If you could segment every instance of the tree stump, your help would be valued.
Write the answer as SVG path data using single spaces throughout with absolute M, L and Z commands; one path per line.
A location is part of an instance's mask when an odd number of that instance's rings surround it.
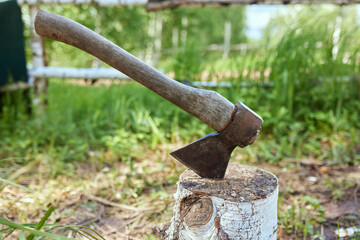
M 181 174 L 178 184 L 178 188 L 175 194 L 175 204 L 173 210 L 173 217 L 169 223 L 157 229 L 162 239 L 185 240 L 197 240 L 256 239 L 262 239 L 267 240 L 276 239 L 276 235 L 278 223 L 277 218 L 278 180 L 274 175 L 261 169 L 253 167 L 235 164 L 230 164 L 225 175 L 225 179 L 211 179 L 201 178 L 191 170 L 187 170 Z

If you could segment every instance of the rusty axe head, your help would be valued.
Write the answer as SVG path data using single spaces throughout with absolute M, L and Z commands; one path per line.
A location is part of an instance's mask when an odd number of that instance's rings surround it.
M 223 131 L 212 133 L 196 141 L 191 143 L 186 146 L 171 153 L 172 156 L 202 177 L 211 178 L 223 178 L 232 152 L 236 146 L 244 147 L 253 143 L 257 137 L 261 129 L 261 125 L 263 121 L 261 117 L 241 102 L 238 102 L 235 107 L 235 110 L 230 123 Z

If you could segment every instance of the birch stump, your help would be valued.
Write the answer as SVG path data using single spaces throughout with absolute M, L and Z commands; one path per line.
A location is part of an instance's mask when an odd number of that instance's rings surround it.
M 278 223 L 277 218 L 278 180 L 274 175 L 261 169 L 253 167 L 235 164 L 230 164 L 225 175 L 225 178 L 221 180 L 201 178 L 191 170 L 187 170 L 181 174 L 178 184 L 178 188 L 175 194 L 175 204 L 173 210 L 173 217 L 169 223 L 157 229 L 159 234 L 162 239 L 185 240 L 196 240 L 259 239 L 269 240 L 276 239 L 276 235 Z

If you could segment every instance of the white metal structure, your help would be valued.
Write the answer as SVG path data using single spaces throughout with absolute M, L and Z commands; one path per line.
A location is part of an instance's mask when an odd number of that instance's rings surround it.
M 53 67 L 40 67 L 38 68 L 32 68 L 28 70 L 30 77 L 35 78 L 70 78 L 93 79 L 98 79 L 102 78 L 109 79 L 129 79 L 129 77 L 113 68 L 75 68 Z

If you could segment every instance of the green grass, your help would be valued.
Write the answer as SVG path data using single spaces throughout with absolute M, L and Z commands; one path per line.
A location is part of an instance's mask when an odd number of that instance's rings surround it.
M 4 240 L 11 235 L 14 231 L 19 230 L 18 237 L 19 240 L 24 240 L 22 239 L 30 240 L 34 239 L 35 235 L 39 239 L 64 240 L 75 240 L 75 238 L 70 238 L 62 236 L 61 234 L 53 233 L 51 232 L 56 232 L 57 230 L 66 229 L 73 232 L 77 233 L 78 239 L 104 239 L 100 234 L 88 227 L 84 226 L 75 226 L 56 224 L 43 224 L 48 218 L 54 209 L 52 206 L 45 214 L 44 216 L 38 224 L 18 224 L 0 217 L 0 224 L 8 227 L 0 230 L 0 236 L 2 240 Z M 42 226 L 47 227 L 47 231 L 39 231 Z M 25 239 L 25 233 L 28 234 Z M 4 235 L 2 238 L 2 234 Z
M 271 21 L 256 49 L 251 49 L 244 55 L 233 52 L 227 60 L 221 59 L 218 53 L 204 53 L 202 47 L 194 43 L 190 43 L 173 56 L 162 59 L 162 64 L 170 71 L 174 71 L 177 79 L 199 80 L 202 72 L 207 71 L 211 80 L 214 76 L 220 81 L 229 81 L 238 85 L 245 82 L 251 87 L 234 87 L 230 89 L 216 89 L 232 102 L 241 101 L 260 114 L 264 120 L 261 140 L 257 146 L 248 150 L 248 157 L 274 162 L 289 157 L 312 156 L 320 160 L 327 160 L 337 163 L 358 164 L 359 158 L 355 149 L 359 139 L 360 85 L 360 65 L 359 50 L 360 28 L 356 23 L 356 11 L 355 7 L 312 6 L 292 9 L 291 13 L 278 16 Z M 189 142 L 212 131 L 208 127 L 176 107 L 135 83 L 124 84 L 108 87 L 78 86 L 63 84 L 61 80 L 54 80 L 50 83 L 48 112 L 36 119 L 29 119 L 21 115 L 16 122 L 10 117 L 0 120 L 2 136 L 0 158 L 34 156 L 47 151 L 49 160 L 54 162 L 55 169 L 62 168 L 64 162 L 82 161 L 90 151 L 115 151 L 121 160 L 137 158 L 134 154 L 136 146 L 144 144 L 153 150 L 160 143 Z M 57 53 L 56 63 L 68 64 L 69 60 L 64 57 L 63 62 Z M 71 9 L 58 7 L 58 11 L 71 15 Z M 75 62 L 83 61 L 84 55 L 74 56 L 67 52 L 73 57 Z M 85 12 L 78 8 L 73 11 L 82 13 L 81 21 L 87 18 Z M 232 77 L 224 77 L 221 72 L 230 72 Z M 271 82 L 270 86 L 264 88 L 262 84 Z M 333 52 L 335 47 L 339 47 L 337 53 Z M 334 35 L 339 30 L 339 39 Z
M 322 206 L 319 202 L 318 199 L 310 196 L 303 196 L 300 198 L 295 199 L 293 203 L 282 215 L 279 219 L 279 224 L 284 228 L 286 232 L 291 233 L 297 235 L 300 231 L 302 236 L 307 236 L 309 233 L 311 237 L 315 234 L 314 227 L 319 225 L 321 223 L 325 222 L 324 214 L 324 210 Z M 278 202 L 281 204 L 281 201 Z
M 0 120 L 1 129 L 0 154 L 0 159 L 13 158 L 11 162 L 23 164 L 34 159 L 40 154 L 45 154 L 52 167 L 50 171 L 54 174 L 71 166 L 71 163 L 78 161 L 89 161 L 89 152 L 99 152 L 112 151 L 122 161 L 141 158 L 141 147 L 154 149 L 160 144 L 167 143 L 190 142 L 213 131 L 200 121 L 136 83 L 119 84 L 108 87 L 79 86 L 66 83 L 60 80 L 51 80 L 49 90 L 49 104 L 45 113 L 31 117 L 22 114 L 15 120 L 4 118 Z M 306 119 L 294 119 L 284 105 L 276 114 L 272 114 L 271 105 L 267 104 L 274 95 L 261 85 L 248 88 L 218 89 L 219 92 L 233 102 L 241 100 L 261 115 L 264 120 L 262 134 L 254 147 L 249 147 L 247 151 L 248 159 L 253 158 L 274 162 L 289 157 L 313 156 L 320 160 L 330 160 L 336 163 L 344 163 L 357 164 L 359 160 L 355 150 L 355 145 L 359 138 L 358 123 L 357 119 L 358 113 L 355 106 L 351 112 L 351 103 L 342 109 L 339 117 L 332 111 L 308 110 L 306 104 L 303 108 L 306 113 Z M 308 98 L 313 97 L 310 92 Z M 98 161 L 103 159 L 92 159 Z
M 236 149 L 234 162 L 256 161 L 280 164 L 284 159 L 298 159 L 309 158 L 319 161 L 326 161 L 328 165 L 360 165 L 359 149 L 360 135 L 360 87 L 359 26 L 353 23 L 356 15 L 353 8 L 324 7 L 320 8 L 310 7 L 303 11 L 295 11 L 292 17 L 280 16 L 272 21 L 264 38 L 257 49 L 249 50 L 246 55 L 232 53 L 228 60 L 220 59 L 215 53 L 205 54 L 199 47 L 190 45 L 171 59 L 162 59 L 168 70 L 174 71 L 178 79 L 199 80 L 202 71 L 208 71 L 210 80 L 214 77 L 221 81 L 231 81 L 235 87 L 214 89 L 233 102 L 241 101 L 262 116 L 264 122 L 260 136 L 253 146 L 242 149 Z M 7 105 L 0 119 L 0 183 L 0 192 L 6 183 L 17 187 L 16 180 L 25 175 L 33 176 L 32 168 L 38 165 L 45 167 L 45 178 L 50 179 L 65 175 L 71 178 L 78 163 L 89 163 L 103 168 L 120 162 L 129 166 L 130 172 L 126 174 L 125 180 L 113 185 L 122 189 L 121 202 L 147 194 L 154 200 L 167 194 L 163 186 L 176 184 L 178 174 L 173 165 L 165 179 L 151 179 L 153 172 L 146 167 L 136 169 L 135 164 L 144 160 L 153 161 L 146 156 L 150 151 L 155 157 L 160 159 L 158 152 L 169 146 L 188 143 L 213 131 L 200 121 L 135 82 L 129 82 L 109 86 L 81 86 L 58 79 L 51 79 L 48 91 L 49 104 L 43 113 L 30 116 L 23 113 L 24 107 L 20 105 L 17 109 Z M 294 199 L 290 208 L 283 211 L 280 220 L 282 228 L 298 236 L 315 235 L 314 226 L 323 222 L 323 210 L 317 199 L 307 196 L 299 196 Z M 330 179 L 326 183 L 334 200 L 341 198 L 347 188 L 354 187 L 352 182 L 342 180 L 338 182 Z M 340 25 L 340 37 L 337 43 L 339 50 L 334 54 L 334 33 L 340 12 L 343 17 Z M 151 165 L 156 165 L 161 171 L 166 168 L 163 162 L 155 160 Z M 29 230 L 13 224 L 13 228 L 38 234 L 37 229 Z M 223 72 L 231 72 L 231 77 L 223 77 Z M 242 82 L 248 83 L 247 87 L 239 87 Z M 55 63 L 61 63 L 61 59 L 57 59 Z M 11 227 L 11 223 L 1 223 Z
M 199 121 L 137 84 L 132 83 L 106 87 L 77 86 L 64 83 L 60 81 L 51 81 L 49 89 L 49 105 L 46 112 L 39 116 L 30 117 L 22 116 L 16 122 L 5 119 L 0 120 L 2 137 L 0 145 L 1 146 L 0 159 L 8 156 L 19 157 L 15 162 L 24 161 L 21 157 L 28 156 L 35 156 L 46 151 L 51 159 L 56 158 L 56 163 L 79 161 L 86 159 L 85 155 L 90 151 L 103 151 L 107 149 L 119 151 L 126 154 L 122 158 L 130 157 L 131 148 L 143 143 L 153 147 L 160 143 L 173 142 L 179 140 L 188 141 L 204 134 L 208 129 Z

